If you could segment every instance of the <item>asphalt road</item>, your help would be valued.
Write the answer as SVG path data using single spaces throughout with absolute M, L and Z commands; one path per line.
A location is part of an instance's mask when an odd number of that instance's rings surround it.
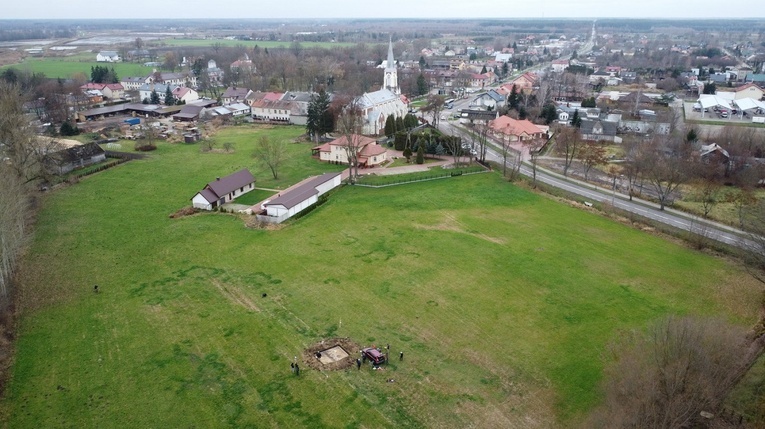
M 537 167 L 536 179 L 540 182 L 579 196 L 582 203 L 606 202 L 621 210 L 632 213 L 647 219 L 665 224 L 680 230 L 689 231 L 728 245 L 745 249 L 760 249 L 753 241 L 747 238 L 748 234 L 735 228 L 709 221 L 672 209 L 659 210 L 659 205 L 654 203 L 636 198 L 629 200 L 629 196 L 614 192 L 610 192 L 586 183 L 563 176 Z M 472 141 L 467 131 L 455 121 L 438 121 L 438 128 L 443 132 L 450 135 L 460 135 L 464 141 Z M 465 99 L 456 100 L 452 109 L 443 112 L 450 117 L 452 113 L 469 107 L 470 101 L 475 95 L 471 94 Z M 502 165 L 503 160 L 502 156 L 490 146 L 487 149 L 486 159 Z M 533 171 L 529 161 L 525 160 L 519 172 L 529 178 L 533 177 Z M 582 48 L 582 53 L 591 50 L 594 44 L 595 30 L 594 25 L 591 39 Z M 540 64 L 533 68 L 543 68 L 545 64 Z M 528 154 L 523 154 L 526 159 Z
M 615 192 L 610 192 L 586 183 L 563 176 L 537 167 L 536 180 L 540 182 L 579 196 L 581 203 L 605 202 L 611 204 L 615 207 L 653 221 L 659 222 L 681 230 L 693 232 L 716 241 L 739 248 L 756 248 L 754 242 L 746 238 L 747 233 L 731 227 L 702 219 L 671 209 L 660 210 L 657 204 L 636 198 L 630 201 L 628 196 Z M 461 135 L 464 141 L 471 141 L 466 130 L 453 122 L 441 121 L 438 127 L 444 132 L 451 135 Z M 486 159 L 501 165 L 503 161 L 502 156 L 489 146 L 487 150 Z M 521 168 L 520 173 L 530 178 L 534 176 L 530 162 L 525 162 Z M 455 103 L 455 109 L 459 109 L 458 105 L 463 103 Z M 470 100 L 459 100 L 467 104 Z

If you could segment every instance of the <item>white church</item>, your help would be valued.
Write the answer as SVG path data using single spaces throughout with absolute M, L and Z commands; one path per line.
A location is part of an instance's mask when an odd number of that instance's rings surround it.
M 397 69 L 393 54 L 392 40 L 389 40 L 389 46 L 388 55 L 384 72 L 384 79 L 383 86 L 380 90 L 364 94 L 357 99 L 357 103 L 362 112 L 364 119 L 364 125 L 361 133 L 368 135 L 378 135 L 384 132 L 384 128 L 387 117 L 392 114 L 396 117 L 404 117 L 407 113 L 407 105 L 404 98 L 400 93 L 397 77 Z

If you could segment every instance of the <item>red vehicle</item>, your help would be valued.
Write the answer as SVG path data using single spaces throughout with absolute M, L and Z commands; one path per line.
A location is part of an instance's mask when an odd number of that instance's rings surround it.
M 362 355 L 376 365 L 381 364 L 385 362 L 385 355 L 375 348 L 366 348 L 362 350 Z

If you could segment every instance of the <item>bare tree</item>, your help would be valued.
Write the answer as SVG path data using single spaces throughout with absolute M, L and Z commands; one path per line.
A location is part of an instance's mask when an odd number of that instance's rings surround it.
M 701 412 L 717 413 L 725 397 L 761 350 L 760 343 L 747 340 L 746 329 L 730 325 L 721 320 L 669 317 L 652 326 L 647 333 L 634 333 L 624 336 L 610 348 L 613 360 L 605 372 L 604 385 L 605 397 L 603 406 L 592 415 L 586 427 L 603 428 L 640 428 L 669 429 L 698 426 L 702 419 Z
M 342 147 L 345 152 L 349 166 L 349 182 L 354 185 L 358 177 L 359 159 L 358 155 L 362 148 L 361 143 L 363 123 L 363 119 L 358 97 L 341 97 L 348 101 L 339 115 L 337 122 L 337 131 L 343 135 L 343 143 Z
M 568 171 L 573 161 L 579 154 L 580 147 L 582 146 L 582 140 L 578 128 L 574 127 L 563 127 L 558 130 L 555 140 L 556 149 L 560 154 L 564 156 L 564 163 L 563 172 L 564 176 L 567 176 Z
M 427 100 L 427 104 L 423 107 L 421 109 L 422 112 L 430 113 L 432 115 L 433 119 L 432 125 L 437 128 L 440 115 L 443 110 L 444 106 L 444 98 L 438 95 L 433 94 L 428 96 Z
M 452 155 L 454 164 L 460 163 L 458 162 L 463 152 L 462 143 L 462 139 L 458 136 L 452 135 L 444 139 L 447 151 Z
M 644 147 L 639 141 L 630 139 L 623 144 L 625 153 L 625 161 L 623 164 L 623 172 L 628 182 L 628 193 L 630 201 L 632 201 L 633 196 L 641 194 L 640 189 L 642 188 L 643 174 L 642 165 Z
M 765 200 L 750 200 L 750 204 L 742 205 L 740 212 L 740 221 L 742 226 L 748 233 L 747 240 L 742 241 L 744 251 L 741 253 L 749 273 L 760 282 L 765 283 Z
M 29 184 L 43 174 L 47 143 L 39 144 L 32 134 L 22 110 L 23 97 L 17 86 L 0 83 L 0 184 L 0 257 L 0 306 L 4 307 L 9 304 L 10 285 L 18 257 L 27 238 L 27 215 L 29 211 Z
M 600 142 L 592 141 L 586 141 L 580 150 L 580 158 L 583 165 L 584 180 L 587 181 L 590 170 L 595 166 L 604 164 L 606 161 L 606 150 Z
M 287 149 L 284 142 L 270 139 L 268 135 L 261 135 L 255 144 L 255 148 L 252 156 L 269 168 L 274 179 L 278 179 L 278 172 L 279 168 L 287 158 Z
M 537 172 L 538 160 L 541 155 L 541 150 L 546 142 L 541 139 L 531 139 L 523 141 L 523 144 L 528 147 L 532 169 L 532 185 L 536 188 L 536 178 Z
M 693 161 L 689 146 L 676 137 L 657 136 L 648 145 L 650 149 L 644 153 L 641 169 L 645 172 L 645 176 L 655 191 L 660 204 L 660 210 L 664 210 L 665 206 L 670 202 L 673 194 L 679 186 L 687 181 L 691 175 Z

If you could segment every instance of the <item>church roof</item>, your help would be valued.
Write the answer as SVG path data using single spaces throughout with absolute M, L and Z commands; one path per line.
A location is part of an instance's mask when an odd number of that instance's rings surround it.
M 398 99 L 399 98 L 396 94 L 391 91 L 387 89 L 382 89 L 377 91 L 366 93 L 361 97 L 359 103 L 362 108 L 370 107 L 387 102 Z

